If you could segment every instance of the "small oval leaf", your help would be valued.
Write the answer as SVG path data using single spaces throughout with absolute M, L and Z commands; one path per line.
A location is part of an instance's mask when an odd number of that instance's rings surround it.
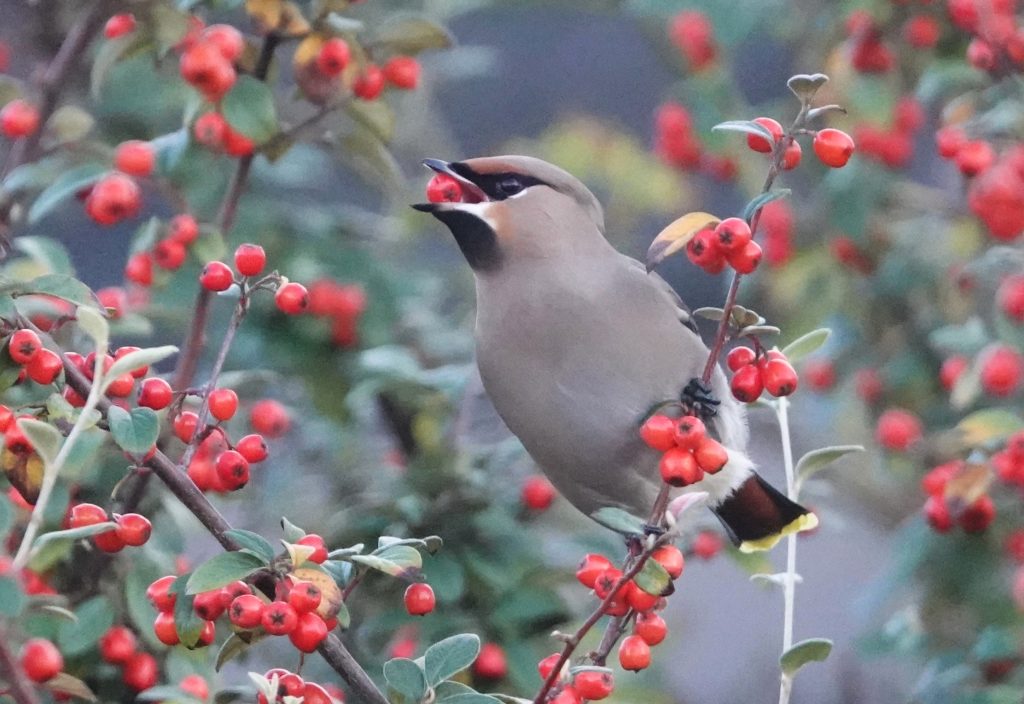
M 813 638 L 798 642 L 780 656 L 780 665 L 783 672 L 786 676 L 791 677 L 802 667 L 811 662 L 822 662 L 827 659 L 831 652 L 833 642 L 827 639 Z
M 683 249 L 698 232 L 717 225 L 721 220 L 715 216 L 704 212 L 692 212 L 684 215 L 672 222 L 661 231 L 652 242 L 647 252 L 646 261 L 646 267 L 648 271 L 652 270 L 666 258 Z
M 781 351 L 791 363 L 795 363 L 799 361 L 822 347 L 829 338 L 831 334 L 831 330 L 827 328 L 819 328 L 801 336 L 784 347 Z
M 844 446 L 832 446 L 810 451 L 801 457 L 797 464 L 795 471 L 798 483 L 802 484 L 806 480 L 826 467 L 833 462 L 848 454 L 856 452 L 863 452 L 865 447 L 857 445 L 848 445 Z
M 474 662 L 480 651 L 480 638 L 474 634 L 459 634 L 445 639 L 429 647 L 424 656 L 424 668 L 428 685 L 434 686 L 468 667 Z

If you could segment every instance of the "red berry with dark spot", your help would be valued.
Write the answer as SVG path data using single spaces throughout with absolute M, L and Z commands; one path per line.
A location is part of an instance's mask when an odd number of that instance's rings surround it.
M 427 614 L 434 610 L 436 600 L 433 590 L 428 583 L 414 583 L 409 586 L 405 592 L 404 597 L 404 602 L 407 612 L 411 615 L 419 616 Z
M 596 671 L 583 671 L 576 674 L 573 680 L 573 686 L 583 700 L 598 701 L 604 699 L 610 695 L 614 689 L 614 679 L 611 673 Z
M 120 516 L 116 521 L 117 525 L 116 534 L 127 546 L 140 546 L 144 544 L 149 540 L 152 530 L 151 522 L 145 517 L 139 514 L 129 513 Z
M 186 246 L 195 242 L 199 235 L 199 225 L 193 216 L 188 214 L 179 214 L 170 220 L 168 227 L 168 237 Z
M 707 229 L 699 232 L 688 242 L 686 248 L 687 256 L 692 263 L 710 273 L 720 273 L 725 265 L 725 256 L 718 248 L 717 241 L 713 230 Z
M 719 250 L 728 254 L 741 251 L 750 243 L 752 235 L 750 228 L 746 221 L 740 218 L 732 217 L 722 221 L 715 227 L 714 232 Z
M 183 442 L 190 443 L 195 434 L 198 423 L 198 415 L 191 411 L 183 411 L 174 419 L 173 428 L 175 435 Z
M 262 436 L 258 434 L 250 434 L 241 438 L 236 444 L 235 448 L 250 464 L 260 462 L 266 459 L 268 455 L 268 448 Z
M 235 598 L 231 603 L 228 610 L 230 620 L 233 625 L 245 629 L 251 629 L 260 625 L 263 616 L 264 604 L 257 596 L 250 594 L 244 594 Z
M 522 488 L 521 497 L 523 504 L 529 508 L 536 511 L 542 511 L 549 508 L 557 494 L 556 490 L 551 483 L 546 477 L 539 475 L 533 475 L 527 479 Z
M 112 173 L 98 180 L 93 186 L 85 203 L 86 213 L 96 222 L 102 225 L 111 225 L 128 218 L 134 217 L 138 212 L 141 206 L 141 190 L 135 181 L 129 176 L 119 173 Z
M 64 665 L 63 657 L 57 648 L 51 641 L 41 638 L 30 638 L 22 647 L 20 657 L 20 664 L 26 676 L 34 682 L 41 683 L 48 681 L 60 673 Z
M 197 118 L 193 126 L 193 131 L 196 141 L 213 150 L 219 150 L 223 147 L 228 128 L 227 121 L 217 112 L 208 112 Z
M 962 174 L 969 177 L 976 176 L 991 167 L 997 156 L 988 141 L 974 140 L 963 143 L 955 155 L 956 163 Z
M 275 302 L 279 310 L 289 315 L 295 315 L 303 313 L 308 308 L 309 302 L 308 290 L 301 284 L 294 282 L 289 282 L 280 287 L 275 295 Z
M 292 605 L 296 612 L 301 614 L 307 612 L 316 610 L 319 606 L 321 602 L 322 596 L 320 589 L 314 584 L 307 581 L 301 580 L 293 583 L 288 594 L 288 603 Z
M 158 242 L 153 249 L 153 254 L 154 262 L 161 268 L 170 271 L 178 270 L 184 263 L 187 256 L 187 251 L 184 245 L 178 240 L 168 238 Z
M 168 575 L 155 581 L 147 588 L 146 597 L 150 602 L 158 611 L 165 612 L 173 611 L 176 601 L 176 594 L 170 593 L 170 588 L 177 579 L 174 575 Z
M 657 414 L 648 418 L 641 427 L 640 432 L 641 437 L 646 444 L 653 449 L 663 452 L 675 446 L 675 436 L 676 422 L 668 416 L 661 414 Z
M 34 331 L 27 329 L 19 329 L 14 332 L 9 339 L 8 344 L 8 351 L 11 358 L 15 363 L 22 365 L 28 364 L 35 355 L 42 347 L 42 343 L 38 336 Z
M 782 166 L 783 170 L 791 170 L 795 168 L 800 164 L 802 156 L 802 149 L 796 140 L 791 140 L 786 147 L 783 157 Z
M 318 70 L 326 76 L 333 77 L 340 75 L 348 65 L 351 55 L 350 46 L 341 38 L 331 38 L 324 42 L 316 57 L 316 65 Z
M 790 395 L 796 391 L 798 384 L 798 376 L 794 368 L 787 361 L 780 359 L 770 359 L 764 366 L 761 373 L 765 388 L 771 396 L 781 397 Z
M 601 555 L 592 553 L 588 553 L 583 558 L 577 567 L 576 576 L 578 580 L 582 584 L 588 588 L 594 588 L 595 583 L 598 576 L 613 566 L 611 562 L 605 557 Z
M 255 276 L 262 272 L 266 264 L 266 255 L 263 247 L 250 243 L 244 243 L 237 248 L 234 255 L 235 266 L 238 272 L 244 276 Z
M 218 261 L 211 261 L 205 265 L 199 277 L 200 283 L 205 289 L 215 292 L 219 292 L 227 290 L 234 282 L 234 275 L 230 268 L 225 263 Z
M 703 472 L 698 466 L 695 458 L 690 451 L 677 447 L 673 447 L 663 453 L 659 465 L 659 470 L 663 481 L 671 486 L 682 487 L 698 482 L 703 478 Z
M 727 261 L 739 274 L 749 274 L 756 270 L 762 258 L 763 254 L 762 249 L 758 243 L 754 241 L 749 241 L 743 248 L 729 253 L 725 256 Z
M 460 202 L 462 199 L 462 187 L 458 180 L 447 174 L 439 173 L 434 175 L 428 183 L 426 189 L 426 194 L 428 201 L 432 203 L 447 202 Z
M 226 450 L 219 455 L 215 462 L 215 468 L 217 475 L 223 484 L 226 490 L 231 491 L 241 489 L 248 483 L 250 476 L 250 469 L 248 461 L 239 453 L 235 450 Z
M 745 366 L 752 364 L 756 358 L 756 353 L 752 348 L 744 346 L 738 346 L 729 351 L 726 358 L 726 362 L 729 369 L 734 372 Z
M 760 396 L 764 388 L 762 373 L 760 369 L 755 365 L 749 365 L 742 368 L 735 373 L 730 384 L 730 386 L 733 396 L 738 400 L 745 403 L 751 403 L 757 400 Z
M 286 635 L 294 631 L 298 624 L 298 615 L 293 607 L 285 601 L 274 601 L 264 607 L 261 623 L 264 630 L 271 635 Z

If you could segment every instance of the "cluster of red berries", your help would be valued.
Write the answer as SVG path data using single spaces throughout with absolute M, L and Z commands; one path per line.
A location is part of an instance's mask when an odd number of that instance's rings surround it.
M 299 675 L 282 668 L 273 668 L 262 675 L 270 682 L 276 677 L 278 681 L 278 688 L 274 702 L 283 702 L 285 697 L 299 698 L 305 704 L 336 704 L 345 700 L 343 691 L 332 685 L 321 685 L 304 679 Z M 261 691 L 257 696 L 257 704 L 268 704 L 267 698 Z
M 979 379 L 982 390 L 988 395 L 999 398 L 1013 396 L 1019 389 L 1024 378 L 1024 356 L 1013 347 L 1003 344 L 995 344 L 987 347 L 980 352 L 976 363 L 979 370 Z M 951 390 L 965 371 L 971 366 L 971 362 L 966 356 L 955 355 L 945 359 L 940 369 L 939 380 L 944 389 Z
M 812 144 L 815 154 L 824 165 L 833 168 L 841 168 L 847 164 L 855 150 L 854 140 L 843 131 L 832 128 L 825 128 L 815 132 Z M 759 117 L 753 121 L 765 128 L 771 134 L 773 142 L 769 142 L 760 135 L 747 134 L 747 146 L 757 152 L 772 154 L 779 142 L 786 138 L 783 128 L 776 120 L 766 117 Z M 789 170 L 796 168 L 800 163 L 802 156 L 802 150 L 796 139 L 788 139 L 782 161 L 782 169 Z
M 661 414 L 655 414 L 646 420 L 640 430 L 641 438 L 650 448 L 663 453 L 659 463 L 659 470 L 663 481 L 672 486 L 679 487 L 687 486 L 701 481 L 705 474 L 715 474 L 728 462 L 728 454 L 723 446 L 707 434 L 704 423 L 695 416 L 684 416 L 676 418 Z
M 40 127 L 40 116 L 37 106 L 24 99 L 14 99 L 7 103 L 0 111 L 0 131 L 8 139 L 16 140 L 34 134 Z
M 712 229 L 705 229 L 699 232 L 687 243 L 686 252 L 691 262 L 711 274 L 719 274 L 728 263 L 737 273 L 748 274 L 756 270 L 763 256 L 762 248 L 753 240 L 750 227 L 746 221 L 734 217 L 725 219 Z
M 661 105 L 656 112 L 654 151 L 662 161 L 671 166 L 688 172 L 700 172 L 722 181 L 731 181 L 736 177 L 737 169 L 735 161 L 728 157 L 712 154 L 706 151 L 694 127 L 693 120 L 688 110 L 677 103 L 668 102 Z
M 534 511 L 544 511 L 550 507 L 557 495 L 555 488 L 547 478 L 541 475 L 531 475 L 523 484 L 521 491 L 521 500 L 524 506 Z
M 1014 241 L 1024 229 L 1024 147 L 1015 146 L 997 154 L 989 142 L 979 139 L 969 139 L 963 129 L 957 126 L 947 126 L 938 131 L 936 137 L 940 155 L 955 160 L 962 173 L 972 178 L 967 191 L 969 208 L 985 225 L 993 238 L 1002 241 Z
M 45 385 L 53 384 L 63 369 L 63 362 L 60 355 L 44 347 L 39 337 L 34 331 L 27 329 L 17 329 L 8 339 L 8 354 L 14 362 L 22 367 L 18 380 L 22 381 L 27 378 L 38 384 Z
M 857 10 L 848 15 L 844 26 L 847 35 L 851 66 L 858 72 L 871 74 L 888 72 L 895 66 L 895 54 L 885 40 L 882 29 L 867 10 Z
M 309 314 L 326 319 L 330 325 L 330 338 L 333 345 L 345 348 L 353 347 L 359 343 L 358 327 L 360 319 L 367 307 L 366 293 L 361 286 L 352 284 L 342 284 L 326 277 L 313 282 L 309 288 Z
M 154 265 L 165 271 L 175 271 L 183 265 L 188 255 L 188 248 L 200 238 L 200 226 L 191 214 L 179 214 L 171 219 L 162 229 L 161 236 L 150 250 L 135 252 L 127 260 L 124 272 L 126 280 L 144 288 L 152 286 L 154 282 Z
M 558 678 L 559 684 L 548 702 L 552 704 L 580 704 L 584 701 L 599 701 L 608 697 L 614 690 L 614 677 L 610 672 L 599 670 L 580 670 L 570 677 L 564 667 Z M 546 681 L 558 663 L 560 656 L 557 652 L 540 661 L 537 668 L 542 680 Z M 630 659 L 638 659 L 637 654 L 630 653 Z M 649 657 L 649 645 L 647 651 Z
M 228 265 L 219 261 L 212 261 L 205 266 L 200 275 L 200 284 L 208 290 L 215 292 L 225 291 L 234 284 L 241 284 L 243 278 L 256 276 L 263 272 L 266 265 L 266 254 L 261 246 L 249 243 L 239 245 L 234 254 L 234 264 L 239 276 L 237 280 L 234 273 Z M 308 308 L 310 302 L 309 293 L 303 285 L 295 282 L 283 282 L 275 291 L 275 303 L 279 310 L 290 315 L 300 314 Z
M 124 407 L 128 405 L 126 399 L 136 390 L 136 380 L 143 379 L 138 388 L 137 404 L 158 410 L 166 406 L 166 402 L 161 405 L 162 399 L 166 397 L 168 404 L 172 394 L 168 383 L 160 377 L 147 377 L 149 366 L 142 366 L 125 373 L 108 382 L 106 393 L 115 404 Z M 67 352 L 64 357 L 90 381 L 94 380 L 96 360 L 95 352 L 83 356 L 74 352 Z M 133 346 L 124 346 L 115 350 L 113 354 L 106 354 L 103 360 L 103 370 L 108 372 L 116 360 L 140 349 Z M 86 399 L 67 384 L 62 393 L 65 400 L 74 407 L 83 407 Z
M 976 69 L 998 75 L 1024 68 L 1024 29 L 1018 25 L 1015 0 L 948 0 L 949 17 L 957 27 L 974 35 L 966 50 L 966 60 Z
M 734 372 L 730 385 L 733 396 L 738 400 L 745 403 L 751 403 L 757 400 L 765 390 L 774 397 L 789 396 L 796 391 L 798 383 L 798 374 L 780 350 L 757 350 L 744 346 L 737 346 L 728 353 L 726 360 L 729 369 Z
M 858 125 L 855 130 L 856 140 L 862 153 L 867 157 L 892 169 L 904 168 L 912 160 L 914 152 L 914 138 L 926 122 L 924 110 L 919 102 L 912 97 L 905 96 L 898 100 L 894 107 L 890 126 L 885 128 L 868 123 Z
M 686 61 L 690 71 L 698 72 L 712 65 L 716 58 L 718 52 L 714 37 L 713 25 L 704 13 L 696 10 L 688 10 L 679 13 L 672 18 L 668 31 L 670 39 Z
M 159 670 L 158 663 L 152 655 L 138 649 L 137 637 L 130 629 L 122 625 L 114 625 L 100 638 L 99 645 L 101 657 L 106 662 L 122 668 L 122 678 L 126 685 L 136 691 L 147 689 L 157 684 Z M 184 692 L 190 694 L 204 702 L 209 695 L 209 689 L 205 679 L 197 675 L 191 675 L 182 679 L 179 686 Z
M 151 143 L 139 140 L 129 140 L 118 145 L 115 151 L 113 165 L 115 170 L 101 177 L 92 185 L 82 191 L 78 196 L 84 199 L 86 214 L 97 223 L 107 226 L 135 217 L 141 209 L 142 199 L 141 189 L 135 177 L 144 178 L 151 176 L 156 168 L 156 155 Z
M 137 547 L 145 544 L 150 538 L 152 531 L 151 522 L 144 516 L 134 513 L 108 515 L 104 509 L 97 505 L 89 503 L 78 503 L 71 509 L 68 524 L 70 528 L 80 528 L 107 522 L 112 520 L 116 525 L 109 530 L 90 537 L 96 547 L 105 552 L 115 553 L 127 546 Z
M 277 401 L 266 399 L 255 403 L 250 412 L 250 425 L 255 432 L 245 435 L 233 444 L 222 424 L 235 416 L 239 402 L 237 394 L 232 389 L 221 388 L 210 391 L 208 402 L 210 414 L 216 422 L 200 430 L 198 413 L 184 409 L 175 416 L 172 425 L 175 436 L 184 443 L 191 443 L 199 432 L 201 439 L 187 469 L 188 476 L 201 491 L 222 493 L 236 491 L 244 487 L 249 482 L 251 466 L 265 460 L 269 453 L 265 438 L 278 438 L 288 431 L 290 421 L 287 410 Z
M 957 460 L 934 467 L 922 479 L 921 485 L 927 497 L 923 510 L 926 520 L 936 532 L 945 533 L 952 529 L 956 523 L 967 533 L 982 533 L 990 526 L 996 515 L 996 507 L 989 494 L 982 494 L 965 507 L 961 507 L 957 516 L 951 509 L 951 503 L 946 496 L 946 488 L 949 481 L 964 469 L 964 462 Z

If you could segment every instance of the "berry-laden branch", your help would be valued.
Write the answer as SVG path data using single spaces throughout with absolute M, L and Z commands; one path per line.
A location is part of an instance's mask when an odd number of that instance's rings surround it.
M 29 681 L 22 666 L 8 647 L 14 641 L 6 632 L 4 624 L 0 621 L 0 677 L 7 685 L 6 693 L 18 704 L 41 704 L 35 689 Z

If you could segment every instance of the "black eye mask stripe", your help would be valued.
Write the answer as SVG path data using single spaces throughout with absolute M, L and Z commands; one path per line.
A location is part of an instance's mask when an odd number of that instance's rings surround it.
M 521 190 L 538 185 L 550 185 L 535 177 L 514 172 L 505 172 L 493 174 L 478 174 L 465 164 L 460 162 L 453 162 L 449 166 L 454 172 L 477 185 L 490 199 L 499 201 L 504 200 L 516 193 L 507 193 L 501 187 L 502 182 L 508 179 L 515 179 L 521 186 Z

